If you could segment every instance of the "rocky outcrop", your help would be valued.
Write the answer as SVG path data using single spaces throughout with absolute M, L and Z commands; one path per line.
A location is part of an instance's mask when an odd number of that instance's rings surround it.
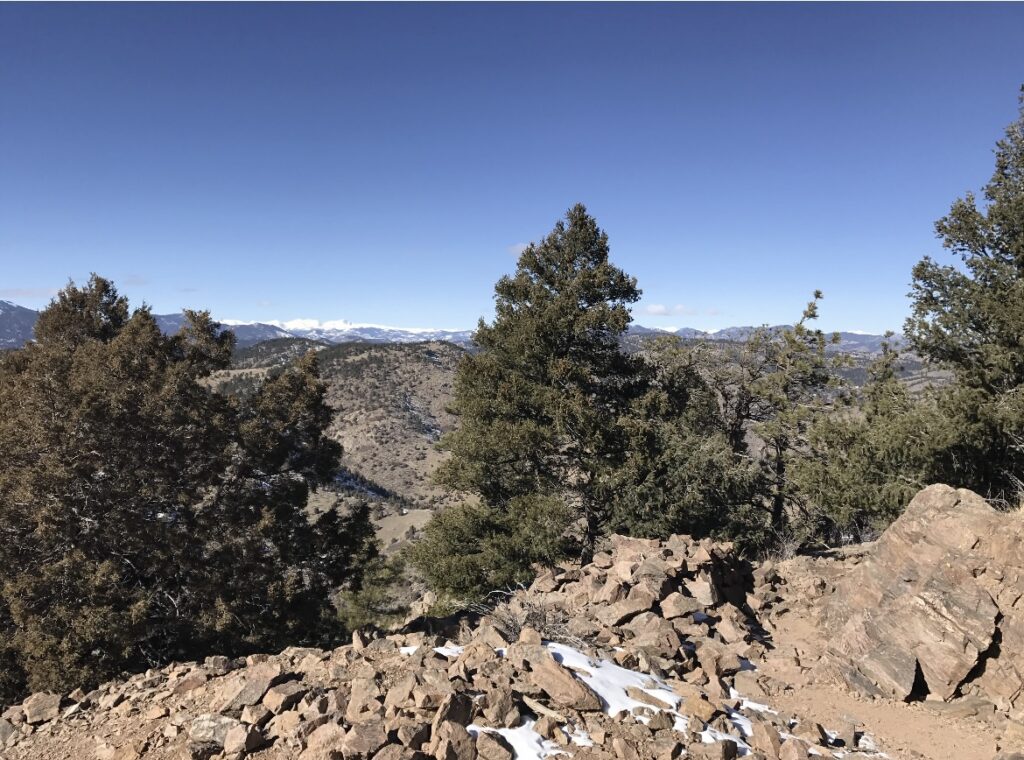
M 95 758 L 102 760 L 196 760 L 210 757 L 318 760 L 506 760 L 566 755 L 581 760 L 707 758 L 726 760 L 743 753 L 778 760 L 855 749 L 858 735 L 829 733 L 816 724 L 771 712 L 743 697 L 762 698 L 766 694 L 751 663 L 765 650 L 759 625 L 747 602 L 754 577 L 728 546 L 678 536 L 662 542 L 613 537 L 589 566 L 564 567 L 541 575 L 530 589 L 515 593 L 478 624 L 457 626 L 444 634 L 357 632 L 351 644 L 330 651 L 294 648 L 275 655 L 174 664 L 84 693 L 37 695 L 4 712 L 0 724 L 0 754 L 5 760 Z
M 913 697 L 949 700 L 962 693 L 981 696 L 1018 719 L 1024 711 L 1024 519 L 1019 512 L 999 513 L 971 491 L 936 484 L 918 493 L 902 516 L 888 528 L 860 564 L 837 583 L 824 608 L 825 622 L 833 634 L 824 659 L 828 670 L 859 692 L 908 699 Z

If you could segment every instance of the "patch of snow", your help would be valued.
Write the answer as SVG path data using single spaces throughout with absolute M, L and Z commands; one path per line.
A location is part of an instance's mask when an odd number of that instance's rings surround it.
M 777 711 L 773 710 L 767 705 L 750 700 L 744 697 L 734 688 L 730 688 L 730 699 L 742 699 L 741 709 L 749 709 L 758 712 L 765 712 L 777 714 Z M 751 666 L 750 670 L 754 670 L 753 666 Z
M 435 647 L 434 651 L 446 657 L 452 658 L 453 657 L 458 657 L 463 651 L 465 647 L 456 645 L 449 642 L 447 645 L 439 647 Z
M 556 743 L 545 739 L 533 729 L 535 721 L 527 719 L 517 728 L 493 729 L 472 724 L 467 726 L 467 730 L 474 738 L 481 732 L 498 733 L 512 746 L 516 760 L 539 760 L 556 755 L 567 754 Z
M 563 728 L 562 730 L 573 744 L 584 747 L 593 747 L 594 743 L 587 732 L 582 729 L 573 727 L 575 730 L 569 731 Z
M 564 665 L 577 671 L 576 675 L 594 691 L 603 701 L 606 714 L 613 715 L 621 711 L 631 712 L 634 707 L 651 707 L 646 704 L 627 695 L 626 689 L 630 687 L 638 688 L 658 699 L 677 708 L 681 698 L 664 684 L 648 675 L 624 668 L 607 661 L 595 661 L 578 651 L 565 645 L 550 642 L 545 645 L 552 653 L 555 659 Z
M 607 660 L 596 660 L 569 646 L 549 641 L 543 644 L 558 662 L 570 669 L 600 697 L 606 714 L 611 715 L 641 707 L 646 711 L 666 712 L 674 718 L 674 729 L 681 732 L 687 729 L 687 719 L 679 712 L 683 701 L 662 679 L 619 666 Z M 514 750 L 516 760 L 539 760 L 567 753 L 553 741 L 547 740 L 534 730 L 535 720 L 527 718 L 519 727 L 498 729 L 471 724 L 466 729 L 475 737 L 481 732 L 497 733 L 507 740 Z M 736 741 L 739 755 L 746 756 L 752 751 L 749 745 L 733 736 L 707 727 L 700 734 L 701 741 L 708 744 L 725 740 Z M 584 747 L 595 746 L 590 736 L 581 728 L 570 724 L 560 728 L 573 745 Z M 752 721 L 737 710 L 728 710 L 729 722 L 744 736 L 752 735 Z M 746 699 L 732 688 L 729 696 L 740 701 L 740 710 L 776 713 L 769 706 Z M 668 710 L 661 710 L 627 695 L 628 688 L 636 688 L 670 706 Z M 457 657 L 465 648 L 449 642 L 433 650 L 447 657 Z M 843 757 L 844 752 L 832 752 L 811 748 L 811 754 Z M 419 647 L 408 646 L 400 648 L 401 654 L 413 654 Z M 875 749 L 865 736 L 861 743 L 864 749 Z M 649 718 L 639 714 L 636 719 L 646 722 Z

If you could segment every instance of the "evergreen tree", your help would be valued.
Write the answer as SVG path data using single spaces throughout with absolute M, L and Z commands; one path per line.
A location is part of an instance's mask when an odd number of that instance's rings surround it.
M 580 520 L 582 554 L 588 553 L 602 532 L 606 513 L 603 489 L 609 472 L 623 456 L 623 441 L 616 423 L 626 409 L 638 383 L 639 363 L 622 353 L 621 341 L 631 320 L 628 305 L 641 297 L 634 280 L 609 262 L 608 238 L 582 205 L 576 205 L 541 243 L 529 246 L 520 257 L 515 275 L 503 277 L 496 285 L 496 318 L 493 324 L 480 323 L 474 339 L 480 350 L 464 359 L 456 377 L 454 407 L 461 426 L 444 440 L 444 447 L 453 453 L 449 464 L 441 471 L 441 480 L 455 488 L 479 494 L 490 507 L 501 509 L 516 497 L 558 495 Z
M 675 533 L 732 538 L 731 526 L 737 511 L 750 506 L 759 490 L 760 474 L 755 462 L 746 452 L 735 452 L 730 444 L 730 433 L 719 398 L 700 370 L 708 366 L 709 354 L 705 343 L 691 350 L 682 346 L 679 337 L 656 338 L 645 345 L 643 354 L 651 376 L 644 393 L 637 398 L 622 422 L 627 438 L 627 457 L 617 471 L 613 491 L 614 531 L 638 536 L 663 538 Z
M 867 383 L 856 396 L 856 403 L 848 408 L 817 416 L 808 428 L 806 453 L 794 461 L 791 479 L 805 509 L 805 519 L 800 529 L 805 541 L 836 545 L 873 539 L 897 517 L 916 492 L 935 479 L 933 447 L 942 440 L 937 407 L 931 393 L 916 399 L 899 378 L 899 353 L 886 341 L 882 354 L 869 366 Z
M 944 246 L 960 259 L 961 266 L 941 265 L 927 256 L 913 268 L 913 312 L 904 329 L 915 352 L 952 371 L 957 382 L 939 395 L 938 401 L 960 433 L 947 450 L 937 452 L 949 468 L 943 479 L 975 490 L 1002 504 L 1018 504 L 1024 472 L 1024 395 L 1019 392 L 1024 381 L 1024 220 L 1024 95 L 1022 91 L 1019 118 L 1009 126 L 995 149 L 995 170 L 984 190 L 985 205 L 980 206 L 972 193 L 954 203 L 949 214 L 937 222 L 936 230 Z
M 792 483 L 789 470 L 791 462 L 806 450 L 806 434 L 809 426 L 816 416 L 827 410 L 830 401 L 825 392 L 836 382 L 835 363 L 825 354 L 828 342 L 838 343 L 838 335 L 828 339 L 821 330 L 809 328 L 807 323 L 818 318 L 817 304 L 823 295 L 817 290 L 797 324 L 774 335 L 763 329 L 756 332 L 749 344 L 751 352 L 763 359 L 763 366 L 767 368 L 753 384 L 752 395 L 760 400 L 761 412 L 752 430 L 763 444 L 761 460 L 765 469 L 769 486 L 768 501 L 770 506 L 771 528 L 778 534 L 784 532 L 793 507 L 802 508 L 802 503 Z
M 477 496 L 486 514 L 471 506 L 437 523 L 432 535 L 446 533 L 458 519 L 514 543 L 509 516 L 515 514 L 546 525 L 553 522 L 543 515 L 559 514 L 559 531 L 545 531 L 552 544 L 534 547 L 523 557 L 509 551 L 506 561 L 519 568 L 507 577 L 516 577 L 534 556 L 555 556 L 568 552 L 586 558 L 605 529 L 609 515 L 608 490 L 614 469 L 623 461 L 626 441 L 618 420 L 625 414 L 640 385 L 641 364 L 621 351 L 621 341 L 631 320 L 629 305 L 641 296 L 634 280 L 609 262 L 608 238 L 582 205 L 576 205 L 542 242 L 530 245 L 520 257 L 515 275 L 503 277 L 496 285 L 496 318 L 492 324 L 480 322 L 474 338 L 479 349 L 462 360 L 456 377 L 453 409 L 460 417 L 460 427 L 441 442 L 453 455 L 438 473 L 441 483 Z M 417 563 L 427 572 L 434 572 L 424 561 L 441 553 L 431 549 L 431 531 Z M 452 545 L 453 551 L 470 553 L 470 546 Z
M 809 432 L 815 421 L 845 400 L 836 371 L 843 359 L 828 354 L 825 348 L 838 342 L 838 335 L 828 336 L 808 324 L 817 318 L 821 293 L 816 291 L 797 324 L 791 327 L 776 328 L 760 327 L 740 344 L 717 349 L 704 345 L 693 351 L 693 361 L 719 401 L 721 433 L 736 456 L 754 463 L 759 471 L 755 476 L 748 473 L 740 480 L 758 496 L 738 501 L 736 508 L 721 518 L 718 530 L 752 551 L 765 551 L 778 548 L 782 543 L 798 543 L 807 538 L 812 505 L 803 498 L 792 477 L 793 464 L 809 454 Z
M 187 325 L 176 335 L 164 336 L 146 307 L 132 311 L 110 282 L 94 275 L 84 289 L 69 285 L 40 316 L 34 343 L 0 358 L 0 524 L 4 532 L 0 547 L 0 625 L 6 630 L 4 655 L 18 664 L 33 691 L 93 684 L 122 672 L 217 651 L 240 652 L 324 639 L 332 615 L 328 595 L 335 584 L 358 573 L 359 557 L 369 551 L 365 517 L 310 525 L 304 513 L 308 493 L 331 478 L 341 448 L 323 435 L 330 417 L 312 357 L 264 386 L 250 399 L 241 403 L 212 391 L 209 374 L 228 365 L 234 338 L 203 313 L 187 312 Z M 7 694 L 26 685 L 18 678 Z

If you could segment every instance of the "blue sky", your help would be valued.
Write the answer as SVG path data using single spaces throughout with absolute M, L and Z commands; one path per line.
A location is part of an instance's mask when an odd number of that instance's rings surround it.
M 645 296 L 634 312 L 640 324 L 714 329 L 725 325 L 792 321 L 813 289 L 823 289 L 822 327 L 875 331 L 901 327 L 911 267 L 924 253 L 945 257 L 932 228 L 956 197 L 981 186 L 991 173 L 993 144 L 1016 114 L 1018 89 L 1024 81 L 1024 4 L 493 5 L 0 4 L 0 297 L 37 308 L 70 277 L 81 281 L 94 269 L 161 313 L 198 306 L 230 319 L 342 319 L 406 326 L 463 327 L 491 314 L 493 282 L 514 267 L 516 246 L 540 238 L 572 203 L 583 201 L 610 235 L 613 260 L 638 279 Z

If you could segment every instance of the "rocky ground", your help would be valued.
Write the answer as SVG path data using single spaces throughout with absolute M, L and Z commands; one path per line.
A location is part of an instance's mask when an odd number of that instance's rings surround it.
M 935 487 L 924 492 L 877 544 L 837 555 L 750 567 L 727 546 L 677 536 L 663 542 L 613 537 L 591 564 L 545 573 L 529 588 L 502 599 L 483 617 L 411 620 L 401 632 L 357 632 L 351 644 L 329 651 L 298 649 L 240 659 L 213 656 L 201 663 L 177 663 L 83 693 L 34 695 L 0 717 L 0 758 L 17 758 L 234 758 L 506 760 L 564 755 L 586 760 L 752 757 L 785 760 L 832 756 L 988 760 L 1023 747 L 1016 659 L 1024 653 L 992 646 L 1015 639 L 1021 585 L 1009 540 L 1020 516 L 986 512 L 966 493 Z M 968 530 L 954 530 L 942 521 L 957 511 L 971 511 Z M 997 610 L 987 631 L 990 609 L 973 595 L 974 586 L 986 588 Z M 907 652 L 914 654 L 908 694 L 903 689 Z M 874 647 L 861 645 L 878 631 L 889 637 Z M 910 615 L 916 604 L 928 606 L 929 615 Z

